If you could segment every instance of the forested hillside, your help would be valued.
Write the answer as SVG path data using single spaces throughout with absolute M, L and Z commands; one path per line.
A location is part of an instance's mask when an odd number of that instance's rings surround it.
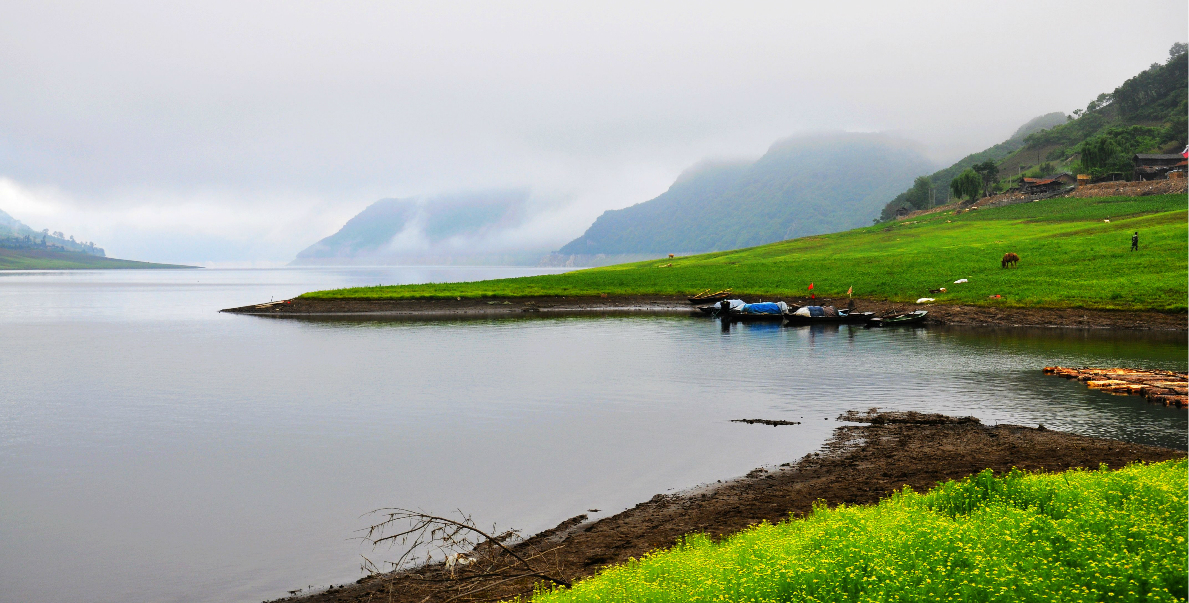
M 869 224 L 886 198 L 910 183 L 914 175 L 929 169 L 929 162 L 907 144 L 881 135 L 836 133 L 792 138 L 776 143 L 756 162 L 708 163 L 689 169 L 662 195 L 631 207 L 605 212 L 582 236 L 561 248 L 560 255 L 627 254 L 663 254 L 737 249 L 817 233 L 835 232 Z
M 1185 44 L 1174 44 L 1165 63 L 1155 63 L 1111 92 L 1101 94 L 1084 109 L 1075 110 L 1071 115 L 1052 113 L 1030 121 L 1008 140 L 983 151 L 968 156 L 951 166 L 927 176 L 918 177 L 912 186 L 884 206 L 880 220 L 892 219 L 900 208 L 922 209 L 949 199 L 951 181 L 968 170 L 984 182 L 986 192 L 1005 190 L 1014 186 L 1024 177 L 1042 177 L 1062 172 L 1085 173 L 1098 178 L 1130 178 L 1132 171 L 1131 157 L 1136 153 L 1167 153 L 1180 151 L 1186 143 L 1189 88 L 1187 81 L 1189 69 Z
M 58 231 L 52 232 L 47 229 L 38 232 L 0 209 L 0 248 L 11 249 L 43 249 L 82 253 L 99 257 L 106 257 L 103 249 L 95 246 L 94 242 L 76 241 L 73 236 Z

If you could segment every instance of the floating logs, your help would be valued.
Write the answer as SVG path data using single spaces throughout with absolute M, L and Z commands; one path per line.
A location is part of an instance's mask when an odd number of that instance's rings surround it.
M 1055 366 L 1043 368 L 1043 373 L 1064 377 L 1082 382 L 1092 389 L 1099 389 L 1113 394 L 1143 396 L 1152 402 L 1183 408 L 1189 405 L 1189 375 L 1170 371 L 1118 368 L 1071 368 Z

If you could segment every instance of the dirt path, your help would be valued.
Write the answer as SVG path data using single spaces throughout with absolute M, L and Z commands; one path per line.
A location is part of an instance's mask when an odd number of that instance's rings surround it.
M 850 413 L 839 418 L 863 424 L 840 427 L 823 450 L 771 471 L 759 468 L 736 480 L 675 495 L 660 495 L 611 517 L 591 523 L 581 514 L 516 546 L 521 555 L 553 549 L 546 557 L 550 570 L 570 581 L 594 574 L 598 569 L 673 543 L 684 534 L 700 531 L 718 537 L 734 533 L 760 521 L 778 522 L 794 514 L 809 513 L 815 500 L 824 499 L 831 505 L 873 503 L 905 485 L 922 492 L 942 480 L 960 478 L 988 468 L 1002 473 L 1013 467 L 1030 470 L 1062 470 L 1073 467 L 1097 468 L 1101 462 L 1117 469 L 1132 461 L 1155 461 L 1184 457 L 1186 452 L 1051 431 L 1044 428 L 1007 425 L 984 426 L 977 419 L 915 413 Z M 374 576 L 353 584 L 298 599 L 317 603 L 445 601 L 456 593 L 437 592 L 450 575 L 439 565 L 417 573 Z M 531 581 L 521 580 L 494 585 L 475 597 L 456 600 L 492 600 L 531 593 Z
M 611 297 L 543 297 L 504 299 L 408 300 L 298 299 L 226 309 L 222 312 L 286 318 L 360 318 L 428 320 L 488 319 L 492 318 L 579 315 L 591 316 L 626 314 L 700 315 L 685 298 L 673 296 L 615 296 Z M 928 309 L 930 323 L 968 326 L 1069 327 L 1127 329 L 1189 330 L 1187 313 L 1132 312 L 1076 309 L 1032 308 L 1004 308 L 942 304 L 923 305 L 856 299 L 856 310 L 876 312 L 880 314 Z M 790 304 L 845 305 L 845 300 L 784 298 Z M 761 301 L 757 296 L 741 296 L 747 301 Z

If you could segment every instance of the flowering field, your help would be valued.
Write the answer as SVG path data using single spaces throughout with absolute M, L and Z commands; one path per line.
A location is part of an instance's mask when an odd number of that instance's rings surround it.
M 1187 464 L 1181 460 L 1109 470 L 1030 474 L 1017 471 L 995 478 L 989 470 L 961 481 L 948 482 L 923 495 L 907 489 L 873 506 L 817 508 L 811 515 L 774 525 L 762 524 L 719 543 L 695 534 L 676 547 L 609 569 L 566 590 L 538 593 L 533 600 L 538 603 L 609 601 L 804 601 L 808 602 L 925 601 L 1185 601 L 1187 593 Z

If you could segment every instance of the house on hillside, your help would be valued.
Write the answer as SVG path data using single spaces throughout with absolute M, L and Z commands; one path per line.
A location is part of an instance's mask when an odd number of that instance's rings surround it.
M 1055 191 L 1063 187 L 1077 184 L 1077 177 L 1067 172 L 1055 175 L 1044 178 L 1023 178 L 1021 184 L 1020 191 L 1027 193 L 1042 193 Z
M 1134 154 L 1133 159 L 1135 180 L 1157 180 L 1166 178 L 1169 172 L 1185 170 L 1187 161 L 1183 154 Z

